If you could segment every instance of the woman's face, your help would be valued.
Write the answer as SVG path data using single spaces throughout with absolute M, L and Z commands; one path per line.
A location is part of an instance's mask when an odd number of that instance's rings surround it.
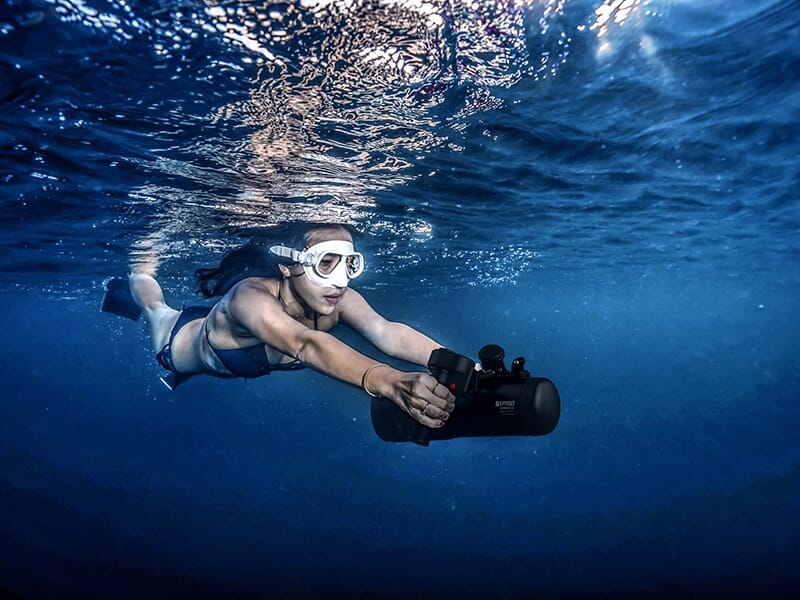
M 291 266 L 291 277 L 290 281 L 297 296 L 314 311 L 321 315 L 331 315 L 346 292 L 348 288 L 334 285 L 321 286 L 314 283 L 305 275 L 304 268 L 298 264 Z M 352 243 L 352 237 L 346 229 L 337 227 L 312 229 L 304 238 L 305 249 L 324 241 L 347 241 Z M 322 271 L 329 270 L 336 266 L 339 260 L 344 260 L 337 255 L 326 255 L 320 262 L 319 266 Z

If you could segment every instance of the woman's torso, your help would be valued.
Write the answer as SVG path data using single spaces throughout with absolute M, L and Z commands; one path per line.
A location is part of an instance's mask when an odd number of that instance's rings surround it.
M 206 370 L 212 373 L 245 377 L 256 377 L 274 370 L 291 368 L 295 365 L 300 366 L 294 357 L 288 356 L 269 343 L 269 340 L 261 340 L 232 316 L 230 306 L 237 286 L 245 284 L 259 288 L 280 302 L 280 283 L 277 279 L 249 278 L 238 283 L 221 298 L 194 332 L 194 343 L 196 352 Z M 338 310 L 330 315 L 318 315 L 314 314 L 297 317 L 292 316 L 296 321 L 309 328 L 328 331 L 338 323 Z

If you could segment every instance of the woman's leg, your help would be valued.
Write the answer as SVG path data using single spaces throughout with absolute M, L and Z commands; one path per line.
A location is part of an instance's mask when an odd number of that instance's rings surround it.
M 149 328 L 155 354 L 158 353 L 169 340 L 170 333 L 180 313 L 166 304 L 161 287 L 152 276 L 142 273 L 133 273 L 129 278 L 129 284 L 133 298 L 142 310 Z

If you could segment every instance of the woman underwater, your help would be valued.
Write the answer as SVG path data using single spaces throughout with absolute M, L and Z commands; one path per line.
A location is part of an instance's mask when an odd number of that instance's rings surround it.
M 346 323 L 385 354 L 424 366 L 432 351 L 442 346 L 404 323 L 390 322 L 376 312 L 358 292 L 349 288 L 349 281 L 362 273 L 364 266 L 363 255 L 354 251 L 352 234 L 342 225 L 313 225 L 303 234 L 303 249 L 277 245 L 267 250 L 256 246 L 239 247 L 224 258 L 218 268 L 197 270 L 201 292 L 208 297 L 223 295 L 212 307 L 188 307 L 179 312 L 166 304 L 161 287 L 151 274 L 135 268 L 128 281 L 133 300 L 144 313 L 159 363 L 173 374 L 173 387 L 196 373 L 227 377 L 257 377 L 275 370 L 293 370 L 307 366 L 350 384 L 361 386 L 370 396 L 388 398 L 423 425 L 434 428 L 443 426 L 454 408 L 454 396 L 429 373 L 401 371 L 363 355 L 327 332 L 340 323 Z M 263 276 L 265 270 L 258 265 L 276 261 L 280 276 Z

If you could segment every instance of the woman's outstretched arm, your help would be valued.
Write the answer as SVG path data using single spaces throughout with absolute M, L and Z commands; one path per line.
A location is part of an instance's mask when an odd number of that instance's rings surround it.
M 228 304 L 230 315 L 262 341 L 299 360 L 316 370 L 351 384 L 361 386 L 371 395 L 379 395 L 388 398 L 421 423 L 429 427 L 439 427 L 447 420 L 454 406 L 454 399 L 451 393 L 428 373 L 407 373 L 379 363 L 355 350 L 327 332 L 312 330 L 297 322 L 285 312 L 277 299 L 262 288 L 244 282 L 234 290 Z M 425 342 L 417 340 L 419 347 L 412 354 L 420 358 L 429 346 L 428 354 L 438 345 L 425 337 Z
M 354 329 L 384 353 L 397 358 L 426 367 L 431 353 L 442 345 L 424 334 L 403 323 L 389 321 L 372 308 L 366 300 L 355 290 L 349 289 L 342 301 L 341 306 L 340 320 Z

